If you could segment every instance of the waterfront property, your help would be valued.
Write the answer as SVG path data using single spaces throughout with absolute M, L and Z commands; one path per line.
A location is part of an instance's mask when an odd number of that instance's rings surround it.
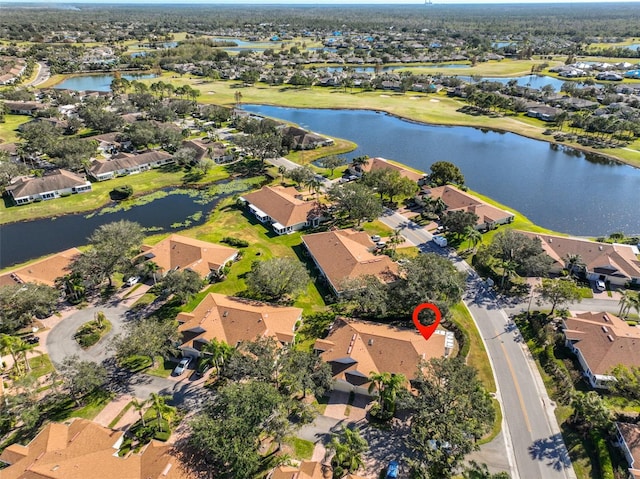
M 84 178 L 74 173 L 64 170 L 57 170 L 41 177 L 21 177 L 6 187 L 6 190 L 11 197 L 15 204 L 20 205 L 38 201 L 53 199 L 73 194 L 91 191 L 91 183 Z
M 153 477 L 161 477 L 165 479 L 186 479 L 193 476 L 188 474 L 178 457 L 172 453 L 173 446 L 153 440 L 140 451 L 120 457 L 118 451 L 124 439 L 125 431 L 115 431 L 88 420 L 76 418 L 64 423 L 50 423 L 26 446 L 15 443 L 7 447 L 0 456 L 0 461 L 9 465 L 2 470 L 2 478 L 13 479 L 36 477 L 45 479 L 78 478 L 107 479 L 115 477 L 121 478 L 142 479 Z
M 441 199 L 447 207 L 447 211 L 464 211 L 475 214 L 478 218 L 475 228 L 479 230 L 487 230 L 492 229 L 502 224 L 512 223 L 516 215 L 491 205 L 472 195 L 450 185 L 436 187 L 424 187 L 421 194 L 432 199 Z
M 568 348 L 572 350 L 577 357 L 585 377 L 593 388 L 607 389 L 615 379 L 611 374 L 612 369 L 621 364 L 628 367 L 640 367 L 640 351 L 638 347 L 640 339 L 640 329 L 631 326 L 621 319 L 610 313 L 590 312 L 571 314 L 570 317 L 563 319 L 563 330 Z
M 344 290 L 344 281 L 370 275 L 377 277 L 382 282 L 388 283 L 398 280 L 398 265 L 387 256 L 383 254 L 375 255 L 376 245 L 366 232 L 360 232 L 350 229 L 346 229 L 303 235 L 302 240 L 320 273 L 326 280 L 332 291 L 339 296 Z
M 143 252 L 137 258 L 138 260 L 151 261 L 157 265 L 159 274 L 163 275 L 170 271 L 190 269 L 206 279 L 222 275 L 222 269 L 237 258 L 239 251 L 233 248 L 191 238 L 177 234 L 173 234 L 153 246 L 143 245 Z
M 11 114 L 29 115 L 33 116 L 40 110 L 46 109 L 47 105 L 38 102 L 30 101 L 3 101 L 4 105 L 8 113 Z
M 449 355 L 454 347 L 454 334 L 441 329 L 436 330 L 429 340 L 425 341 L 421 334 L 416 329 L 402 329 L 385 324 L 342 318 L 337 318 L 331 327 L 328 336 L 315 342 L 314 349 L 324 361 L 331 365 L 334 379 L 334 389 L 368 395 L 371 374 L 386 372 L 405 375 L 409 380 L 415 379 L 421 361 Z
M 200 357 L 202 346 L 214 339 L 221 341 L 235 347 L 244 341 L 252 341 L 265 337 L 271 337 L 281 344 L 293 344 L 295 337 L 295 327 L 302 318 L 302 308 L 277 306 L 252 300 L 231 297 L 219 294 L 209 293 L 191 313 L 181 312 L 176 319 L 180 324 L 179 330 L 182 334 L 182 342 L 180 348 L 184 356 Z
M 192 149 L 195 153 L 194 161 L 199 162 L 206 159 L 211 159 L 217 164 L 227 163 L 233 160 L 233 155 L 227 151 L 223 144 L 218 142 L 206 144 L 201 140 L 187 140 L 182 143 L 182 147 Z
M 293 187 L 265 186 L 257 191 L 245 195 L 239 199 L 247 204 L 250 212 L 262 223 L 269 223 L 278 235 L 288 234 L 309 227 L 315 227 L 319 225 L 323 218 L 321 207 L 316 201 L 304 201 L 301 194 Z
M 69 267 L 75 258 L 80 255 L 80 251 L 76 248 L 71 248 L 66 250 L 29 264 L 23 267 L 15 269 L 0 275 L 0 286 L 7 285 L 27 283 L 39 283 L 54 287 L 56 278 L 64 276 L 69 273 Z
M 124 176 L 163 166 L 174 162 L 173 156 L 165 151 L 155 150 L 140 154 L 120 153 L 110 160 L 104 161 L 98 160 L 94 160 L 88 170 L 88 174 L 97 181 L 102 181 L 110 179 L 117 176 Z
M 546 254 L 554 260 L 551 272 L 557 274 L 568 267 L 568 257 L 577 254 L 585 265 L 577 267 L 584 274 L 588 280 L 600 280 L 608 282 L 612 285 L 622 286 L 627 283 L 640 284 L 640 260 L 638 260 L 638 247 L 629 245 L 602 243 L 579 238 L 566 237 L 520 231 L 522 233 L 539 239 Z
M 329 146 L 333 144 L 333 140 L 305 130 L 294 126 L 283 126 L 281 129 L 282 136 L 289 144 L 293 150 L 305 150 L 318 148 L 324 146 Z
M 356 176 L 362 176 L 363 174 L 382 169 L 385 169 L 393 171 L 398 171 L 400 175 L 416 182 L 420 182 L 424 180 L 426 175 L 414 171 L 392 162 L 386 159 L 377 157 L 367 159 L 366 163 L 349 167 L 349 171 Z

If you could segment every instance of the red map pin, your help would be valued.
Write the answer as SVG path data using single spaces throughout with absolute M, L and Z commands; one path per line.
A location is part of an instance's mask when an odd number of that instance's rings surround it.
M 441 320 L 441 313 L 439 309 L 435 304 L 431 303 L 422 303 L 415 308 L 413 312 L 412 318 L 415 325 L 418 330 L 425 339 L 428 340 L 436 329 L 439 324 Z M 428 309 L 434 312 L 435 316 L 435 320 L 432 325 L 426 326 L 420 323 L 419 316 L 420 311 Z

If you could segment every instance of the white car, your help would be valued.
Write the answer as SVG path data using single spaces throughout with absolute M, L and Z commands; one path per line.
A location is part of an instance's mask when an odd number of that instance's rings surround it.
M 132 286 L 136 284 L 140 281 L 141 278 L 138 276 L 133 276 L 129 278 L 128 278 L 125 284 L 127 285 L 125 286 Z
M 437 245 L 443 248 L 447 246 L 447 240 L 444 236 L 434 235 L 432 241 Z
M 596 290 L 601 291 L 605 291 L 606 287 L 605 282 L 601 280 L 596 280 L 595 285 Z
M 184 359 L 183 357 L 175 368 L 172 375 L 177 376 L 182 375 L 185 371 L 190 363 L 190 358 L 185 357 Z
M 379 243 L 377 242 L 381 241 L 381 237 L 378 235 L 373 235 L 372 234 L 371 239 L 374 243 Z

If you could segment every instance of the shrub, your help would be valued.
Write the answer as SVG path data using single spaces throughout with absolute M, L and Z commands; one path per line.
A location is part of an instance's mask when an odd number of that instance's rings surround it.
M 123 200 L 129 197 L 133 194 L 133 190 L 132 186 L 128 185 L 122 185 L 124 186 L 114 188 L 110 193 L 110 197 L 114 200 L 118 201 Z
M 238 238 L 232 237 L 224 237 L 221 241 L 224 243 L 228 244 L 228 245 L 240 248 L 244 248 L 249 246 L 249 243 L 246 241 Z
M 597 429 L 591 429 L 591 437 L 597 451 L 600 468 L 600 477 L 603 479 L 614 479 L 614 474 L 613 467 L 609 451 L 605 440 Z

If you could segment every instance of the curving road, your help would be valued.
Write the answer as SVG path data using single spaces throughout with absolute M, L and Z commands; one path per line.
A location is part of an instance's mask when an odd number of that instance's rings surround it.
M 423 252 L 434 252 L 450 258 L 459 270 L 467 273 L 467 285 L 464 300 L 483 338 L 493 369 L 497 385 L 497 396 L 503 411 L 504 454 L 509 460 L 512 479 L 575 479 L 575 475 L 553 411 L 555 406 L 550 400 L 535 364 L 517 329 L 493 293 L 469 265 L 448 249 L 439 248 L 431 242 L 432 235 L 423 228 L 388 209 L 379 220 L 392 228 L 400 228 L 402 235 Z

